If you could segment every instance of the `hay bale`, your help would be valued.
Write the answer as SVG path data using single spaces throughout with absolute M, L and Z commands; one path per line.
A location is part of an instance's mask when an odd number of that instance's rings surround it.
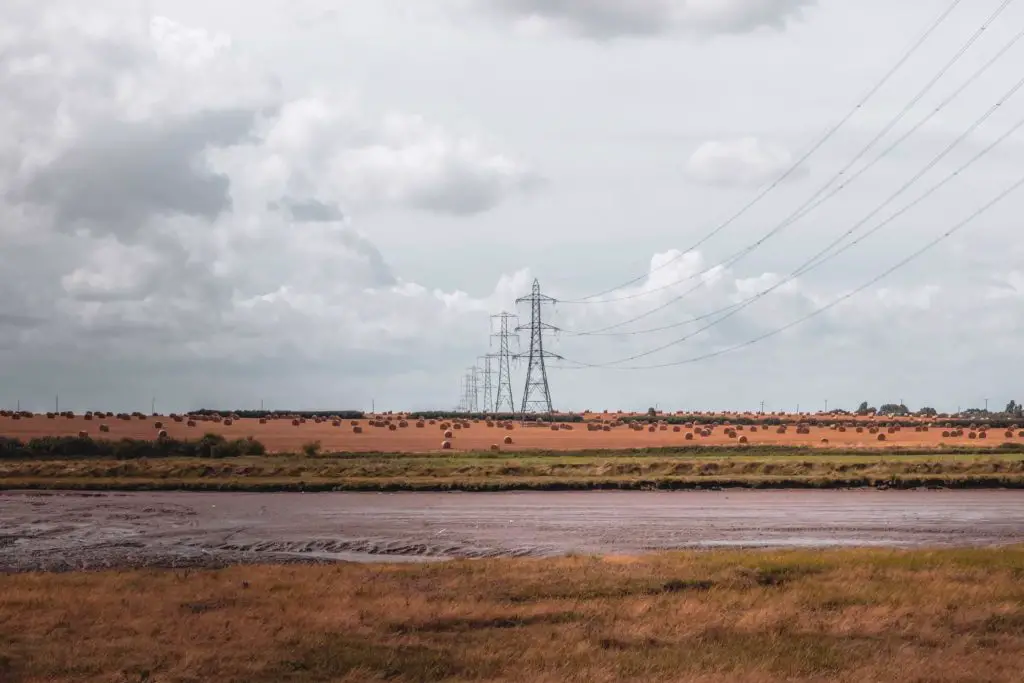
M 742 444 L 746 444 L 749 442 L 748 437 L 744 435 L 739 438 L 739 443 Z
M 505 424 L 505 429 L 510 431 L 514 429 L 514 424 L 510 422 Z
M 684 439 L 688 441 L 692 441 L 694 438 L 694 434 L 691 432 L 689 432 L 685 434 Z
M 89 432 L 87 431 L 79 431 L 78 436 L 81 439 L 86 439 L 90 438 L 89 436 Z
M 828 438 L 822 438 L 821 440 L 821 444 L 824 445 L 829 445 L 830 442 Z
M 987 431 L 980 431 L 978 434 L 978 438 L 981 439 L 986 439 L 987 437 Z
M 648 429 L 648 431 L 652 433 L 656 431 L 657 429 L 655 425 L 651 425 Z
M 292 420 L 292 424 L 294 427 L 298 427 L 301 424 L 300 421 L 301 420 L 295 419 Z
M 453 438 L 453 434 L 454 435 L 452 430 L 446 430 L 443 435 L 445 439 L 449 439 Z
M 674 425 L 672 430 L 674 433 L 678 433 L 681 432 L 681 426 L 680 428 L 677 424 L 675 427 Z
M 976 432 L 972 431 L 968 433 L 968 438 L 971 439 L 976 439 L 978 438 L 978 434 Z
M 154 423 L 154 428 L 159 429 L 157 430 L 162 429 L 164 428 L 164 424 L 162 422 L 158 421 Z
M 857 434 L 858 433 L 862 433 L 864 432 L 864 428 L 861 426 L 857 426 L 855 430 Z
M 357 425 L 352 428 L 353 433 L 356 434 L 361 434 L 363 433 L 363 429 L 362 427 Z
M 506 436 L 502 442 L 506 445 L 510 445 L 514 442 L 511 436 Z
M 51 420 L 56 418 L 56 416 L 55 414 L 51 412 L 47 412 L 46 414 L 46 418 Z
M 388 426 L 389 431 L 397 431 L 398 427 L 398 426 L 392 423 L 391 422 Z
M 223 421 L 224 426 L 228 427 L 233 425 L 234 421 L 232 419 L 228 418 Z
M 193 420 L 189 420 L 187 423 L 187 427 L 189 427 L 193 428 L 197 426 L 195 421 Z
M 500 451 L 500 446 L 497 444 L 493 444 L 490 446 L 490 450 L 495 452 Z
M 441 448 L 444 450 L 449 450 L 453 447 L 450 441 L 443 441 L 442 444 Z
M 157 435 L 158 439 L 164 439 L 168 437 L 168 434 L 166 430 L 160 430 Z
M 401 428 L 407 428 L 409 424 L 407 420 L 401 420 L 398 425 Z
M 341 426 L 341 424 L 340 420 L 335 420 L 331 422 L 332 426 L 333 427 L 337 428 Z
M 1013 438 L 1014 434 L 1015 433 L 1011 430 L 1007 430 L 1004 434 L 1005 438 Z
M 877 440 L 880 441 L 885 441 L 887 437 L 886 438 L 886 434 L 880 432 L 877 436 Z
M 559 426 L 557 425 L 551 425 L 550 430 L 555 432 L 559 431 Z
M 607 425 L 606 425 L 601 428 L 603 432 L 609 432 L 611 431 L 611 427 Z M 1024 436 L 1024 433 L 1022 433 L 1022 436 Z
M 951 434 L 949 431 L 943 431 L 942 433 L 942 437 L 945 438 L 950 438 Z

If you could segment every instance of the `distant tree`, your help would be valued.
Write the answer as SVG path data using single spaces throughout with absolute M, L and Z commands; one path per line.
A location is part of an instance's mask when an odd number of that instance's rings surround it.
M 890 404 L 883 404 L 878 410 L 878 413 L 882 415 L 893 416 L 902 416 L 909 415 L 910 412 L 906 405 L 900 404 Z
M 1015 400 L 1011 400 L 1007 405 L 1005 411 L 1006 414 L 1015 417 L 1020 417 L 1024 416 L 1024 406 L 1018 404 Z
M 650 407 L 647 412 L 647 415 L 651 417 L 656 417 L 657 413 L 656 409 L 654 407 Z
M 877 412 L 874 407 L 870 407 L 867 401 L 861 403 L 856 412 L 857 414 L 862 416 Z
M 922 407 L 917 414 L 923 417 L 934 417 L 938 415 L 937 410 L 931 407 Z

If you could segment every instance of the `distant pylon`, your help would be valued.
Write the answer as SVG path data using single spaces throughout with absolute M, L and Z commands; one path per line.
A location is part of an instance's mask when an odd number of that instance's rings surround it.
M 473 413 L 479 412 L 479 389 L 478 378 L 480 371 L 479 367 L 474 366 L 467 369 L 465 380 L 465 400 L 466 412 Z
M 539 282 L 535 278 L 530 296 L 517 299 L 516 303 L 529 303 L 531 308 L 531 325 L 517 327 L 517 331 L 530 329 L 530 346 L 529 353 L 525 354 L 528 360 L 527 373 L 521 409 L 522 413 L 534 412 L 554 413 L 545 363 L 546 357 L 561 358 L 557 355 L 543 350 L 543 331 L 557 331 L 556 327 L 542 321 L 542 304 L 555 304 L 556 300 L 541 293 Z
M 518 336 L 512 321 L 518 322 L 518 316 L 512 313 L 504 312 L 491 318 L 500 320 L 499 331 L 491 336 L 499 340 L 497 397 L 494 406 L 495 413 L 502 413 L 503 407 L 511 414 L 515 415 L 515 404 L 511 381 L 511 340 L 515 339 L 518 351 Z
M 494 407 L 493 384 L 492 380 L 493 376 L 493 361 L 499 357 L 494 354 L 488 354 L 478 358 L 478 360 L 483 362 L 482 377 L 482 397 L 481 412 L 490 413 Z

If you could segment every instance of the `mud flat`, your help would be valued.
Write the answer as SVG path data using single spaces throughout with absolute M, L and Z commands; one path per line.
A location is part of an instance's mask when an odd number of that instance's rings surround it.
M 317 493 L 127 493 L 9 492 L 0 494 L 0 571 L 96 569 L 147 566 L 188 567 L 264 563 L 359 561 L 415 561 L 481 557 L 556 556 L 575 553 L 614 555 L 687 548 L 753 547 L 776 548 L 975 546 L 1024 542 L 1024 493 L 1015 491 L 762 491 L 501 493 Z

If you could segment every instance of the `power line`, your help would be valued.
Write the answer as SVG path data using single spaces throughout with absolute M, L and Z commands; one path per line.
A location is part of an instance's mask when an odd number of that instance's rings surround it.
M 748 347 L 786 331 L 831 309 L 867 289 L 918 258 L 971 223 L 1024 185 L 1024 175 L 1014 183 L 962 221 L 877 276 L 851 291 L 814 310 L 810 313 L 787 324 L 742 343 L 729 347 L 679 361 L 645 366 L 612 366 L 584 363 L 563 358 L 566 362 L 575 363 L 578 367 L 564 368 L 577 370 L 596 368 L 604 368 L 618 370 L 639 370 L 668 368 L 691 364 L 726 354 Z
M 827 253 L 867 223 L 932 169 L 983 124 L 1024 86 L 1024 78 L 1021 78 L 993 105 L 977 119 L 967 129 L 882 203 L 870 212 L 862 219 L 808 259 L 787 276 L 766 289 L 743 300 L 683 322 L 645 330 L 615 333 L 593 333 L 607 335 L 636 335 L 662 331 L 686 325 L 722 314 L 722 317 L 697 330 L 658 349 L 615 362 L 626 362 L 645 356 L 686 340 L 714 326 L 738 313 L 749 305 L 794 279 L 815 269 L 857 245 L 921 203 L 987 155 L 1024 125 L 1024 118 L 940 181 L 876 226 L 831 254 Z M 1024 37 L 1024 31 L 1017 38 Z
M 864 106 L 903 66 L 944 22 L 953 11 L 961 4 L 962 0 L 954 0 L 908 49 L 892 68 L 887 71 L 879 82 L 874 85 L 846 114 L 841 120 L 830 129 L 803 155 L 777 178 L 734 214 L 679 255 L 642 275 L 603 291 L 582 298 L 573 303 L 582 303 L 615 291 L 645 279 L 651 274 L 668 266 L 698 248 L 744 215 L 787 179 L 859 112 Z M 1007 5 L 1014 0 L 1003 0 Z
M 518 326 L 516 332 L 526 329 L 530 330 L 530 344 L 526 379 L 520 413 L 541 412 L 549 414 L 554 412 L 545 364 L 545 358 L 560 358 L 560 356 L 544 350 L 543 343 L 543 332 L 557 329 L 542 321 L 542 308 L 544 304 L 555 304 L 554 298 L 541 294 L 539 281 L 535 279 L 529 296 L 519 298 L 515 303 L 530 303 L 531 317 L 529 326 Z
M 507 405 L 507 411 L 512 414 L 516 412 L 511 383 L 510 361 L 512 357 L 511 348 L 511 340 L 515 340 L 517 344 L 517 352 L 519 338 L 515 332 L 514 323 L 518 324 L 518 316 L 512 313 L 502 312 L 501 314 L 492 316 L 492 320 L 497 319 L 499 323 L 499 332 L 490 336 L 499 339 L 497 396 L 494 408 L 496 413 L 501 413 L 503 407 Z
M 931 80 L 927 82 L 875 137 L 866 144 L 851 161 L 825 183 L 805 202 L 762 237 L 736 252 L 724 260 L 701 271 L 664 285 L 621 297 L 581 303 L 609 303 L 646 296 L 698 278 L 722 267 L 730 267 L 755 251 L 770 239 L 808 215 L 817 208 L 835 196 L 902 144 L 926 123 L 960 95 L 1020 40 L 1024 32 L 1015 37 L 936 108 L 866 165 L 829 192 L 829 188 L 839 180 L 909 113 L 912 109 L 959 60 L 998 17 L 1015 0 L 1003 0 L 1000 6 L 993 12 Z M 662 304 L 631 318 L 590 332 L 577 334 L 601 334 L 646 318 L 680 301 L 704 286 L 705 282 L 702 278 L 692 287 Z

